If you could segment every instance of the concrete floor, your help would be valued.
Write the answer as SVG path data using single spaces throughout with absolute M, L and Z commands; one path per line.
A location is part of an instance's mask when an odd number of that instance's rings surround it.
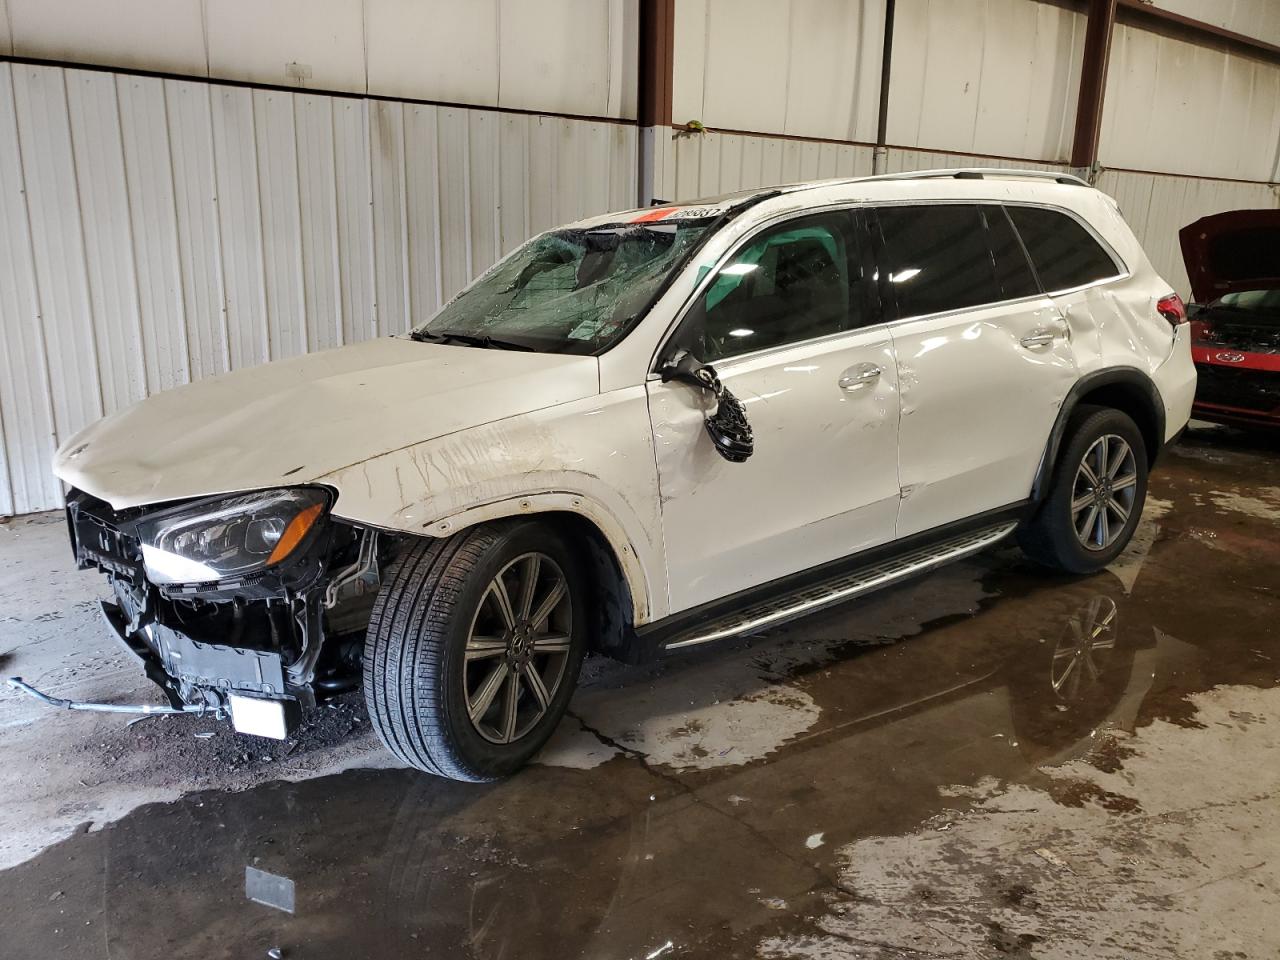
M 508 782 L 477 789 L 394 768 L 369 731 L 359 696 L 311 716 L 305 733 L 283 745 L 234 737 L 205 719 L 121 719 L 49 712 L 7 690 L 0 697 L 0 895 L 4 957 L 261 957 L 276 946 L 288 957 L 649 958 L 1025 957 L 1046 958 L 1263 958 L 1280 954 L 1280 642 L 1280 441 L 1210 428 L 1194 431 L 1157 472 L 1138 538 L 1111 570 L 1090 578 L 1056 579 L 1034 572 L 1006 547 L 906 586 L 758 637 L 640 670 L 592 660 L 570 716 L 538 764 Z M 67 696 L 126 700 L 155 697 L 106 636 L 92 609 L 100 578 L 73 572 L 58 516 L 0 524 L 0 668 Z M 247 867 L 291 879 L 296 902 L 291 914 L 246 899 Z M 1090 609 L 1115 616 L 1102 644 L 1054 691 Z

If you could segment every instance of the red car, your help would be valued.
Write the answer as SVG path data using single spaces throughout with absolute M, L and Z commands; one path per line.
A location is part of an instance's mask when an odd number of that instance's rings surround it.
M 1189 312 L 1192 318 L 1192 353 L 1199 377 L 1192 416 L 1208 421 L 1249 426 L 1280 426 L 1280 210 L 1238 210 L 1205 217 L 1180 230 L 1181 246 L 1195 301 Z

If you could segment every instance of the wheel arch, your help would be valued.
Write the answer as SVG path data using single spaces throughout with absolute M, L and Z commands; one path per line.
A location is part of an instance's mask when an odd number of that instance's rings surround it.
M 421 532 L 432 537 L 448 537 L 480 524 L 520 519 L 536 518 L 553 526 L 584 549 L 584 559 L 598 593 L 597 612 L 601 619 L 596 632 L 598 650 L 611 654 L 621 649 L 635 624 L 648 621 L 653 610 L 648 576 L 626 530 L 605 506 L 589 496 L 577 492 L 555 491 L 515 496 L 478 505 L 432 521 Z
M 1066 436 L 1067 426 L 1074 410 L 1082 404 L 1103 406 L 1119 410 L 1133 419 L 1143 437 L 1148 469 L 1154 465 L 1164 445 L 1165 427 L 1165 407 L 1157 387 L 1149 374 L 1135 367 L 1118 367 L 1093 372 L 1081 378 L 1068 393 L 1060 408 L 1033 484 L 1031 499 L 1039 504 L 1046 496 L 1054 467 Z

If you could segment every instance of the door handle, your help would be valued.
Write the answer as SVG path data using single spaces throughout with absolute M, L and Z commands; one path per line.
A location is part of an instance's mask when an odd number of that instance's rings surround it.
M 882 374 L 882 368 L 873 363 L 861 363 L 853 366 L 845 370 L 841 375 L 838 381 L 839 388 L 848 392 L 854 391 L 874 383 Z
M 1029 348 L 1051 345 L 1056 340 L 1058 335 L 1051 331 L 1045 330 L 1038 330 L 1033 333 L 1021 338 L 1020 342 L 1022 346 Z

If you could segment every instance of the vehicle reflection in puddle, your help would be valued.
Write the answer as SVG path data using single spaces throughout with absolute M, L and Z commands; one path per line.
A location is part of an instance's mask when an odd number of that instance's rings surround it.
M 552 957 L 754 956 L 757 942 L 794 931 L 845 897 L 839 850 L 863 838 L 902 834 L 934 819 L 943 830 L 997 783 L 1030 784 L 1067 806 L 1095 803 L 1117 815 L 1130 809 L 1095 790 L 1046 789 L 1045 769 L 1082 756 L 1101 770 L 1120 768 L 1125 754 L 1105 732 L 1137 729 L 1157 718 L 1195 726 L 1189 695 L 1222 683 L 1269 687 L 1276 681 L 1270 652 L 1280 600 L 1257 583 L 1275 583 L 1280 558 L 1275 548 L 1242 558 L 1209 549 L 1190 527 L 1233 530 L 1235 519 L 1195 512 L 1183 488 L 1160 491 L 1186 507 L 1170 512 L 1131 590 L 1111 573 L 1075 580 L 1046 579 L 1006 549 L 956 566 L 931 578 L 793 625 L 761 640 L 728 644 L 648 671 L 608 671 L 574 700 L 574 714 L 612 749 L 593 767 L 534 766 L 510 781 L 478 788 L 398 770 L 357 771 L 300 783 L 273 783 L 241 793 L 210 791 L 140 809 L 98 832 L 78 834 L 0 876 L 11 955 L 96 957 L 259 956 L 278 946 L 285 956 Z M 755 756 L 703 765 L 691 749 L 661 757 L 656 741 L 676 734 L 679 717 L 728 715 L 747 725 L 753 714 L 733 707 L 767 688 L 792 692 L 806 719 Z M 257 874 L 296 883 L 294 914 L 282 912 L 275 895 L 246 899 L 246 865 Z M 666 714 L 649 737 L 627 731 L 645 712 Z

